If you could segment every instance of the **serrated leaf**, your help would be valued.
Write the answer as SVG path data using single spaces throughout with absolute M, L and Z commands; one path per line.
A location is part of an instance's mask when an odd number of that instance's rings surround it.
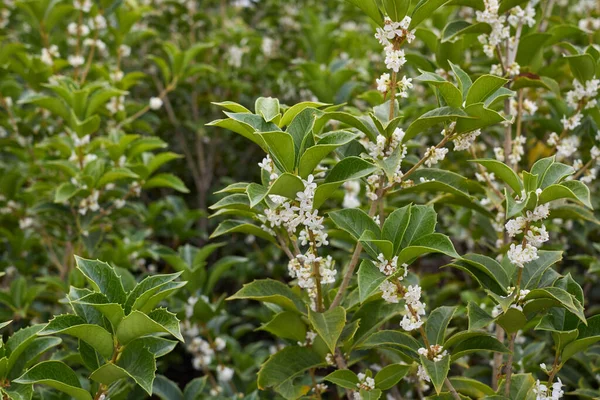
M 99 260 L 90 260 L 75 256 L 77 267 L 83 274 L 91 284 L 95 291 L 100 292 L 105 295 L 110 302 L 121 304 L 125 302 L 126 296 L 120 277 L 116 273 L 114 269 L 108 264 Z
M 97 325 L 87 324 L 85 320 L 75 315 L 66 314 L 54 317 L 37 335 L 47 335 L 64 334 L 76 337 L 84 341 L 94 348 L 104 357 L 110 359 L 114 349 L 113 338 L 110 332 Z
M 175 315 L 164 309 L 157 309 L 147 315 L 139 311 L 134 310 L 122 320 L 117 329 L 116 334 L 120 344 L 125 345 L 133 340 L 143 336 L 150 335 L 156 333 L 169 333 L 181 341 L 183 341 L 180 331 L 179 325 L 179 321 Z

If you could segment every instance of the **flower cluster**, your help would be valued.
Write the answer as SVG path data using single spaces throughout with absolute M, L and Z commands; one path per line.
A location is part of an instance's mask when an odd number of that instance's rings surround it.
M 443 147 L 439 148 L 434 146 L 431 146 L 427 151 L 425 155 L 426 160 L 425 163 L 429 168 L 433 165 L 434 165 L 443 160 L 448 152 L 448 149 Z
M 402 143 L 405 133 L 402 129 L 396 128 L 390 137 L 388 138 L 380 134 L 377 137 L 375 142 L 370 141 L 365 135 L 359 141 L 367 151 L 370 157 L 376 160 L 385 160 L 393 156 L 397 166 L 393 179 L 393 181 L 397 183 L 401 181 L 403 175 L 401 171 L 401 164 L 407 152 L 407 147 Z M 380 183 L 383 173 L 379 171 L 371 175 L 367 179 L 367 197 L 372 200 L 377 200 L 377 191 L 380 187 Z
M 414 34 L 415 30 L 409 30 L 411 18 L 407 16 L 401 21 L 397 23 L 386 17 L 383 28 L 377 28 L 375 36 L 384 48 L 385 52 L 385 61 L 386 67 L 396 73 L 400 72 L 400 68 L 406 63 L 405 52 L 399 48 L 400 44 L 406 40 L 409 44 L 414 40 L 415 36 Z M 408 96 L 407 89 L 412 88 L 411 79 L 404 77 L 400 80 L 391 79 L 389 73 L 383 73 L 377 80 L 377 89 L 383 93 L 393 90 L 399 89 L 397 95 L 404 98 Z M 391 86 L 396 84 L 396 88 Z
M 573 81 L 573 89 L 567 92 L 566 97 L 567 103 L 571 108 L 576 109 L 582 108 L 587 109 L 595 107 L 597 104 L 597 98 L 600 87 L 600 79 L 594 79 L 587 81 L 583 84 L 576 80 Z
M 434 344 L 435 345 L 430 345 L 429 349 L 425 348 L 419 348 L 418 351 L 419 354 L 430 359 L 435 362 L 438 362 L 448 355 L 448 351 L 444 349 L 442 345 Z
M 291 277 L 298 279 L 298 286 L 306 290 L 314 308 L 317 294 L 317 280 L 322 284 L 329 284 L 334 283 L 337 272 L 334 268 L 334 261 L 330 255 L 325 258 L 315 255 L 309 251 L 305 255 L 299 254 L 293 259 L 288 262 L 288 270 Z
M 471 148 L 475 141 L 477 137 L 481 134 L 481 130 L 479 129 L 457 136 L 453 141 L 454 145 L 454 150 L 458 151 L 467 150 Z
M 397 269 L 397 263 L 398 257 L 394 256 L 391 260 L 387 260 L 384 255 L 380 253 L 377 258 L 379 262 L 376 265 L 381 272 L 388 276 L 389 276 L 395 273 Z
M 548 387 L 537 380 L 533 391 L 536 395 L 536 400 L 558 400 L 563 397 L 564 393 L 562 389 L 563 385 L 561 380 L 557 377 L 557 382 L 552 383 L 552 391 L 550 392 Z
M 549 240 L 549 235 L 544 225 L 538 226 L 533 225 L 532 223 L 544 220 L 549 216 L 549 206 L 547 203 L 536 207 L 533 211 L 527 211 L 526 215 L 517 217 L 506 222 L 505 227 L 509 237 L 513 237 L 524 232 L 524 238 L 522 243 L 517 245 L 512 243 L 507 255 L 511 263 L 521 268 L 527 263 L 537 259 L 537 248 L 545 242 Z
M 424 322 L 421 316 L 425 315 L 425 303 L 420 302 L 421 296 L 421 287 L 417 285 L 409 285 L 404 294 L 405 308 L 408 312 L 403 317 L 399 325 L 406 331 L 411 331 L 420 328 Z
M 345 208 L 355 208 L 360 207 L 361 203 L 360 202 L 359 196 L 361 188 L 360 181 L 357 180 L 345 181 L 343 185 L 345 192 L 342 205 Z
M 375 389 L 375 379 L 363 373 L 358 373 L 357 376 L 359 380 L 357 384 L 357 388 L 362 389 L 368 391 Z

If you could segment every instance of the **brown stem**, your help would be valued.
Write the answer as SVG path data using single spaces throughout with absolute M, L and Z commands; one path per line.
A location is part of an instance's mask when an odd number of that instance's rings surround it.
M 454 399 L 460 400 L 460 397 L 448 378 L 445 379 L 445 384 L 446 386 L 449 390 L 451 394 Z
M 501 373 L 503 360 L 503 353 L 495 353 L 493 361 L 494 363 L 492 379 L 492 387 L 496 392 L 498 388 L 499 378 Z M 504 343 L 505 337 L 505 332 L 503 328 L 498 324 L 496 324 L 496 338 L 500 343 Z
M 505 395 L 507 398 L 510 394 L 510 390 L 512 374 L 512 369 L 514 357 L 514 345 L 517 333 L 513 333 L 510 337 L 509 342 L 509 352 L 506 369 L 505 386 Z

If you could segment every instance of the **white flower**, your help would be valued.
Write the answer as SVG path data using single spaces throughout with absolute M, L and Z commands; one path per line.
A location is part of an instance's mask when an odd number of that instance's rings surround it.
M 418 366 L 417 375 L 418 379 L 422 380 L 423 381 L 430 382 L 430 378 L 425 369 L 420 365 Z
M 388 73 L 384 73 L 380 76 L 381 77 L 376 79 L 377 86 L 377 90 L 383 93 L 387 92 L 389 90 L 390 82 L 391 84 L 390 78 L 390 74 Z
M 398 93 L 395 95 L 398 97 L 407 98 L 408 96 L 408 89 L 410 89 L 413 87 L 412 80 L 411 78 L 406 78 L 408 77 L 404 76 L 403 77 L 398 83 L 397 81 Z
M 217 368 L 218 380 L 224 382 L 228 382 L 232 379 L 234 374 L 234 370 L 231 368 L 227 367 L 223 365 L 219 365 Z
M 476 138 L 481 134 L 481 129 L 476 130 L 468 133 L 463 134 L 459 136 L 453 140 L 454 144 L 454 150 L 459 151 L 464 150 L 468 150 L 473 144 Z
M 386 50 L 386 54 L 385 63 L 387 68 L 392 70 L 395 72 L 399 72 L 400 68 L 406 63 L 405 52 L 401 49 L 395 50 L 392 46 L 388 46 L 385 50 Z
M 573 130 L 578 127 L 581 123 L 583 116 L 581 113 L 577 113 L 575 114 L 569 118 L 568 119 L 565 115 L 561 120 L 561 121 L 565 130 Z
M 507 232 L 510 237 L 514 237 L 518 234 L 522 233 L 522 229 L 525 227 L 527 220 L 523 217 L 517 217 L 506 222 L 505 227 Z
M 90 12 L 91 8 L 92 8 L 93 4 L 91 0 L 74 0 L 73 5 L 75 9 L 80 10 L 86 13 Z
M 563 159 L 571 157 L 578 150 L 580 143 L 580 137 L 573 135 L 564 138 L 560 141 L 556 147 L 557 151 L 557 159 Z
M 385 281 L 380 284 L 379 288 L 382 292 L 382 297 L 386 302 L 391 303 L 399 303 L 398 291 L 398 286 L 389 281 Z
M 364 390 L 369 391 L 375 389 L 375 380 L 371 377 L 366 376 L 364 373 L 358 373 L 357 376 L 359 380 L 359 383 L 357 383 L 357 387 Z
M 83 56 L 79 55 L 70 55 L 72 56 L 68 56 L 68 63 L 73 67 L 78 67 L 84 64 L 85 62 L 85 60 Z
M 163 104 L 163 102 L 161 98 L 157 97 L 151 97 L 149 103 L 149 105 L 150 109 L 155 110 L 157 110 L 161 108 Z
M 524 268 L 524 264 L 535 260 L 539 258 L 537 252 L 537 248 L 527 243 L 524 248 L 522 244 L 515 245 L 514 243 L 510 245 L 510 249 L 508 250 L 507 255 L 511 263 L 521 268 Z
M 56 58 L 60 57 L 60 54 L 56 45 L 52 45 L 48 48 L 44 48 L 42 49 L 42 53 L 40 58 L 43 63 L 47 65 L 52 66 L 53 64 L 53 59 Z
M 123 44 L 121 45 L 120 45 L 118 50 L 121 57 L 129 57 L 131 53 L 131 47 Z
M 214 343 L 215 348 L 217 351 L 221 351 L 226 348 L 226 344 L 225 340 L 220 337 L 216 337 L 218 338 L 215 338 Z
M 443 160 L 448 152 L 448 148 L 437 148 L 433 146 L 427 150 L 427 151 L 425 155 L 426 159 L 425 164 L 429 167 Z
M 20 219 L 19 222 L 19 228 L 22 230 L 26 229 L 30 227 L 34 224 L 34 219 L 30 217 L 25 217 L 27 218 Z
M 382 273 L 383 273 L 388 276 L 391 275 L 396 272 L 397 267 L 397 263 L 398 257 L 396 256 L 394 257 L 390 260 L 385 259 L 385 256 L 381 253 L 380 253 L 377 258 L 379 262 L 376 265 Z

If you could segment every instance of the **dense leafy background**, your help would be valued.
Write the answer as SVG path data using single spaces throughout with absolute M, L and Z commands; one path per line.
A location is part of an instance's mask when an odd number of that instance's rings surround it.
M 373 374 L 376 390 L 362 392 L 363 398 L 438 396 L 448 369 L 417 353 L 424 343 L 399 330 L 405 304 L 385 304 L 378 286 L 386 279 L 375 266 L 379 253 L 411 261 L 407 284 L 420 285 L 427 308 L 426 337 L 452 351 L 440 363 L 451 367 L 449 380 L 462 396 L 494 398 L 492 354 L 508 354 L 509 338 L 496 342 L 492 324 L 502 325 L 514 338 L 512 399 L 532 399 L 534 381 L 548 379 L 539 364 L 552 368 L 555 353 L 562 355 L 560 375 L 568 397 L 598 398 L 598 206 L 593 147 L 600 145 L 597 105 L 582 110 L 581 125 L 564 130 L 561 118 L 575 114 L 567 95 L 577 81 L 584 83 L 600 76 L 600 7 L 592 1 L 535 1 L 535 23 L 523 26 L 515 59 L 521 71 L 504 79 L 487 75 L 498 61 L 486 55 L 478 37 L 491 31 L 475 15 L 485 8 L 484 1 L 0 1 L 0 320 L 4 339 L 0 349 L 0 384 L 8 398 L 91 399 L 105 381 L 111 399 L 141 399 L 153 394 L 163 399 L 338 397 L 357 389 L 357 373 Z M 294 103 L 313 102 L 304 106 L 319 118 L 312 129 L 317 143 L 326 133 L 344 130 L 313 164 L 296 159 L 276 161 L 306 179 L 309 173 L 317 175 L 330 254 L 339 273 L 323 297 L 327 313 L 308 311 L 306 293 L 290 282 L 286 247 L 262 229 L 259 218 L 271 204 L 265 198 L 270 182 L 258 165 L 266 154 L 249 139 L 274 129 L 269 121 L 290 132 Z M 396 126 L 404 130 L 408 154 L 401 165 L 404 174 L 440 141 L 439 132 L 457 120 L 456 133 L 482 129 L 473 146 L 467 151 L 450 150 L 444 161 L 414 170 L 413 185 L 389 191 L 380 215 L 391 223 L 379 227 L 365 213 L 342 205 L 349 189 L 343 182 L 363 179 L 357 197 L 366 212 L 369 206 L 364 179 L 379 167 L 392 177 L 395 166 L 353 158 L 364 153 L 357 136 L 390 135 Z M 512 218 L 533 209 L 528 202 L 554 201 L 546 224 L 551 239 L 523 272 L 522 289 L 532 290 L 525 314 L 509 309 L 502 297 L 515 282 L 498 213 L 509 210 Z M 397 21 L 412 15 L 416 41 L 404 44 L 406 62 L 400 74 L 413 79 L 407 98 L 398 98 L 398 111 L 376 89 L 375 79 L 386 71 L 384 50 L 373 36 L 383 19 L 380 8 Z M 496 160 L 493 147 L 503 147 L 506 112 L 518 118 L 526 152 L 510 166 Z M 359 242 L 365 249 L 341 306 L 333 306 L 345 267 Z M 423 224 L 409 227 L 410 237 L 400 237 L 392 225 L 402 214 L 418 215 Z M 352 371 L 326 365 L 325 355 L 341 347 Z M 301 180 L 291 177 L 271 193 L 294 198 Z M 250 114 L 259 124 L 243 137 L 233 122 Z M 511 111 L 509 97 L 534 102 L 536 110 Z M 563 133 L 572 150 L 547 144 L 551 132 Z M 427 392 L 416 376 L 421 363 L 433 380 Z M 104 261 L 96 278 L 80 262 Z M 502 0 L 502 13 L 529 2 Z M 274 159 L 280 144 L 275 137 L 265 147 Z M 478 181 L 475 174 L 495 172 L 496 182 Z M 127 335 L 126 319 L 146 329 Z M 498 302 L 505 317 L 495 320 L 490 315 Z M 151 335 L 156 342 L 139 344 L 132 337 Z M 513 202 L 523 188 L 530 195 L 524 203 Z M 314 346 L 299 346 L 316 331 Z M 550 164 L 560 171 L 544 182 Z M 322 395 L 315 383 L 328 384 Z

